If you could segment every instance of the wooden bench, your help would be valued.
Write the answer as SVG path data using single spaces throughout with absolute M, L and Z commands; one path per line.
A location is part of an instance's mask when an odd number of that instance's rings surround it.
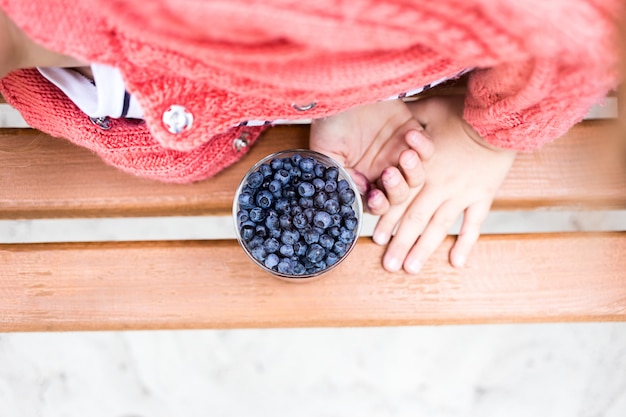
M 613 321 L 626 319 L 626 231 L 535 233 L 482 235 L 465 268 L 455 269 L 448 264 L 447 253 L 454 238 L 450 236 L 417 276 L 383 271 L 380 262 L 384 250 L 365 235 L 344 263 L 318 281 L 297 285 L 278 280 L 256 268 L 234 240 L 158 241 L 0 244 L 0 331 L 37 331 L 151 329 L 282 327 L 409 325 L 426 324 L 578 321 Z M 233 193 L 244 172 L 258 159 L 276 150 L 307 146 L 308 125 L 272 127 L 241 161 L 211 180 L 191 185 L 166 185 L 135 178 L 107 166 L 87 151 L 31 129 L 0 129 L 0 219 L 95 218 L 154 216 L 195 216 L 230 215 Z M 520 155 L 494 203 L 494 209 L 532 211 L 550 209 L 626 209 L 626 150 L 612 120 L 591 120 L 580 123 L 559 140 L 536 153 Z

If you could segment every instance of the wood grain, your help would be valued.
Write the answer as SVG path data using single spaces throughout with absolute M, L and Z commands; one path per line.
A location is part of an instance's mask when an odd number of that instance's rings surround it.
M 162 184 L 133 177 L 106 165 L 94 155 L 63 140 L 53 138 L 32 129 L 0 129 L 0 218 L 102 217 L 228 214 L 231 208 L 234 191 L 245 171 L 259 159 L 277 150 L 307 147 L 308 126 L 278 126 L 269 130 L 247 155 L 236 164 L 209 180 L 189 185 Z M 563 138 L 535 153 L 520 155 L 494 203 L 495 208 L 511 209 L 555 206 L 570 207 L 626 208 L 626 154 L 611 122 L 603 121 L 587 121 L 576 126 Z
M 445 261 L 452 241 L 448 239 L 425 266 L 424 271 L 415 277 L 402 273 L 391 274 L 381 270 L 380 261 L 383 250 L 363 237 L 346 262 L 317 281 L 295 284 L 283 282 L 263 272 L 250 261 L 234 241 L 203 241 L 183 242 L 11 245 L 0 245 L 0 331 L 54 331 L 79 330 L 282 327 L 413 325 L 420 324 L 626 320 L 626 233 L 485 236 L 478 242 L 467 268 L 454 269 Z

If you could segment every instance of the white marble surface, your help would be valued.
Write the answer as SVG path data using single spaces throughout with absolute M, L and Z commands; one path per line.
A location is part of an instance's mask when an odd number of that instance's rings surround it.
M 117 417 L 296 416 L 300 417 L 479 416 L 622 417 L 626 415 L 626 323 L 596 323 L 592 324 L 560 324 L 324 329 L 62 333 L 0 335 L 0 415 L 4 417 Z

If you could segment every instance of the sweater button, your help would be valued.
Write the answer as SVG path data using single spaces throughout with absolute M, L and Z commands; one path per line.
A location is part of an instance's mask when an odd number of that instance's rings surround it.
M 111 122 L 109 118 L 109 117 L 104 116 L 106 117 L 88 117 L 91 122 L 91 123 L 99 127 L 103 130 L 109 130 L 111 127 Z
M 311 102 L 309 103 L 304 105 L 300 105 L 296 103 L 293 103 L 292 106 L 295 110 L 303 112 L 306 111 L 311 110 L 317 106 L 317 103 L 315 102 Z
M 169 132 L 174 134 L 178 134 L 192 127 L 193 121 L 193 116 L 184 106 L 178 105 L 172 105 L 163 113 L 162 117 L 162 121 L 165 126 Z
M 247 132 L 243 132 L 239 137 L 234 140 L 232 145 L 234 150 L 239 153 L 240 152 L 249 145 L 249 141 L 248 139 L 249 135 Z

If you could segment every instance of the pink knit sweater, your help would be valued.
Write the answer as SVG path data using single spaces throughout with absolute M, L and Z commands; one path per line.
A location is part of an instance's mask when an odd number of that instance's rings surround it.
M 110 131 L 94 126 L 63 94 L 32 70 L 15 71 L 0 82 L 0 90 L 33 127 L 89 148 L 110 164 L 137 175 L 169 182 L 188 182 L 207 178 L 237 160 L 245 152 L 233 148 L 233 140 L 245 132 L 252 143 L 264 128 L 232 127 L 246 120 L 298 119 L 324 117 L 357 105 L 379 100 L 472 67 L 464 116 L 480 135 L 495 146 L 530 151 L 563 134 L 617 83 L 617 55 L 613 30 L 621 2 L 617 0 L 444 0 L 435 2 L 399 0 L 223 0 L 219 1 L 159 0 L 144 2 L 117 0 L 0 0 L 0 7 L 37 43 L 88 62 L 104 63 L 121 69 L 130 92 L 138 98 L 144 112 L 145 123 L 113 119 Z M 191 128 L 172 134 L 161 119 L 172 104 L 183 105 L 194 117 Z

